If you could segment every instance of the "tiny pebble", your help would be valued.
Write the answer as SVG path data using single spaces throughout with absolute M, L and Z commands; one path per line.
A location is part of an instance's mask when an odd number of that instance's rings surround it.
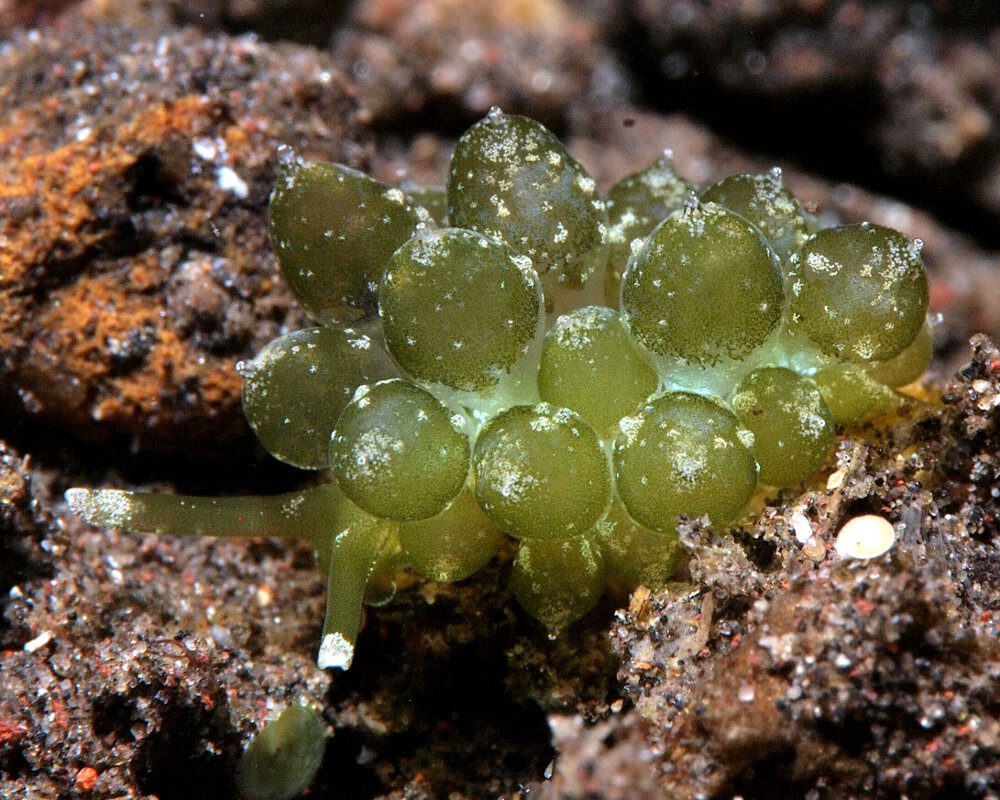
M 266 584 L 259 587 L 256 593 L 256 600 L 259 607 L 266 607 L 270 605 L 274 598 L 274 593 L 272 587 Z
M 813 534 L 811 526 L 807 517 L 801 511 L 795 511 L 791 517 L 791 524 L 795 533 L 796 539 L 800 544 L 806 544 Z
M 830 474 L 826 487 L 831 491 L 840 487 L 843 483 L 847 473 L 847 469 L 841 468 Z
M 814 535 L 809 537 L 802 547 L 802 553 L 808 558 L 814 561 L 821 561 L 826 555 L 826 549 L 823 540 Z
M 230 192 L 240 199 L 246 199 L 249 194 L 249 186 L 233 169 L 227 166 L 222 166 L 217 169 L 218 183 L 221 190 Z
M 842 558 L 869 559 L 884 554 L 893 546 L 896 537 L 894 528 L 885 518 L 875 515 L 863 515 L 850 520 L 840 529 L 835 542 L 835 550 Z
M 96 769 L 90 766 L 85 766 L 78 771 L 75 778 L 75 782 L 78 789 L 85 792 L 91 791 L 95 786 L 99 777 Z

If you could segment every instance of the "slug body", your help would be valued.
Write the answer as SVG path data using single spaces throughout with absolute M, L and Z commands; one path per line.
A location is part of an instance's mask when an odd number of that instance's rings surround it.
M 285 278 L 317 325 L 276 339 L 242 369 L 246 418 L 271 454 L 299 468 L 331 471 L 328 484 L 284 496 L 210 499 L 74 488 L 66 495 L 73 509 L 91 523 L 167 534 L 295 536 L 311 541 L 330 582 L 319 662 L 322 667 L 350 667 L 364 602 L 383 598 L 393 573 L 405 564 L 433 580 L 459 580 L 479 570 L 509 536 L 520 542 L 511 580 L 516 598 L 553 636 L 597 603 L 608 572 L 633 585 L 664 583 L 679 561 L 678 516 L 704 516 L 724 527 L 739 517 L 759 485 L 794 486 L 819 467 L 833 445 L 834 426 L 893 409 L 902 401 L 891 386 L 920 375 L 930 356 L 926 275 L 917 243 L 872 223 L 822 229 L 782 184 L 779 172 L 729 177 L 698 194 L 664 158 L 626 178 L 601 197 L 591 177 L 552 134 L 534 120 L 493 110 L 460 138 L 445 187 L 407 194 L 340 165 L 285 162 L 270 202 L 270 236 Z

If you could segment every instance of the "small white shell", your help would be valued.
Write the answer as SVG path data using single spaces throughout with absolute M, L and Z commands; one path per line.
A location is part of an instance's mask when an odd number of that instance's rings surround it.
M 882 517 L 875 515 L 864 515 L 852 519 L 843 525 L 838 533 L 835 543 L 836 552 L 843 558 L 868 559 L 882 555 L 894 545 L 896 537 L 892 524 Z

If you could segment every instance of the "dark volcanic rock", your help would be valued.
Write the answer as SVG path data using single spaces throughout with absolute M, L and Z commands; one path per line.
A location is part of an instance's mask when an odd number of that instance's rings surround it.
M 956 3 L 819 0 L 804 2 L 705 3 L 688 0 L 632 0 L 619 24 L 619 46 L 638 76 L 647 101 L 690 110 L 749 145 L 772 152 L 791 153 L 814 169 L 869 183 L 936 211 L 952 224 L 965 227 L 997 246 L 1000 196 L 1000 10 L 991 0 Z
M 338 59 L 363 88 L 375 122 L 411 126 L 414 117 L 427 120 L 433 128 L 445 125 L 460 130 L 497 105 L 507 112 L 527 113 L 560 131 L 565 125 L 567 113 L 576 105 L 620 105 L 628 98 L 629 87 L 619 61 L 601 41 L 600 15 L 589 13 L 586 5 L 552 0 L 418 0 L 412 2 L 374 0 L 356 4 L 335 48 Z
M 250 441 L 238 413 L 240 382 L 233 366 L 283 330 L 303 323 L 277 273 L 267 242 L 265 219 L 279 145 L 286 144 L 307 155 L 358 161 L 351 88 L 329 59 L 313 50 L 265 47 L 250 39 L 205 39 L 194 31 L 157 37 L 105 26 L 67 24 L 40 35 L 22 35 L 0 49 L 0 73 L 5 77 L 0 106 L 0 336 L 0 371 L 5 411 L 92 440 L 131 438 L 136 448 L 206 454 L 237 442 L 246 452 Z

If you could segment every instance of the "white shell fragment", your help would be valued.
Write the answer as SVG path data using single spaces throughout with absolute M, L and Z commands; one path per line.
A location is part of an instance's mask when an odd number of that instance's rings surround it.
M 881 555 L 888 551 L 895 543 L 896 533 L 891 523 L 879 515 L 863 515 L 850 520 L 841 527 L 835 542 L 835 550 L 842 558 L 863 559 L 870 559 Z
M 806 544 L 813 535 L 812 527 L 807 517 L 801 511 L 797 511 L 792 514 L 790 521 L 798 543 L 803 545 Z
M 28 653 L 33 653 L 45 646 L 52 640 L 53 636 L 52 631 L 43 631 L 42 633 L 33 639 L 27 642 L 23 646 L 23 650 Z

